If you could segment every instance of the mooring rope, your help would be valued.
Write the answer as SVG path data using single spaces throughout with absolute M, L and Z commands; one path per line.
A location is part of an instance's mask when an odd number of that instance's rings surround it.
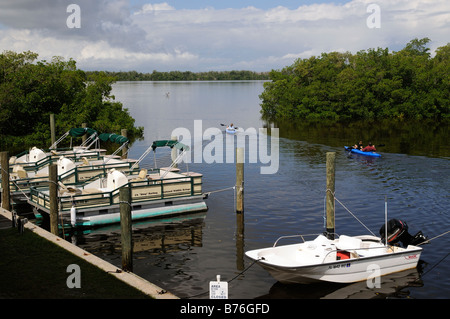
M 421 243 L 417 244 L 417 246 L 424 244 L 426 244 L 430 242 L 430 241 L 440 237 L 448 233 L 450 233 L 450 229 L 449 231 L 447 231 L 430 239 L 428 239 L 425 241 Z
M 365 228 L 374 236 L 377 236 L 362 222 L 340 201 L 330 189 L 327 189 L 326 192 L 330 192 L 332 195 L 334 200 L 338 202 L 348 213 L 352 216 Z M 323 215 L 324 221 L 324 228 L 326 225 L 326 195 L 324 198 L 324 217 Z
M 209 195 L 210 195 L 210 194 L 224 191 L 232 189 L 235 189 L 235 186 L 231 186 L 233 187 L 228 187 L 223 189 L 213 190 L 215 191 L 211 191 L 204 193 Z

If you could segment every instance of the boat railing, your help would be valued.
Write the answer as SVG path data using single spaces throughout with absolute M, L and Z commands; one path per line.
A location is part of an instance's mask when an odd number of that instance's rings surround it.
M 130 181 L 121 187 L 131 186 L 132 190 L 131 204 L 149 200 L 174 199 L 178 197 L 202 195 L 201 188 L 202 184 L 201 180 L 201 176 L 184 176 L 175 178 L 167 178 L 163 180 L 140 180 Z M 84 193 L 84 187 L 78 187 L 71 193 L 69 189 L 68 195 L 59 197 L 61 211 L 71 210 L 72 205 L 80 208 L 99 207 L 119 204 L 119 196 L 120 188 L 110 191 L 102 192 L 98 190 L 90 191 L 89 189 Z M 49 209 L 50 205 L 50 197 L 48 193 L 48 188 L 44 188 L 30 187 L 30 201 L 43 208 Z M 97 176 L 96 179 L 101 178 L 101 176 Z
M 274 244 L 273 247 L 276 247 L 277 244 L 280 240 L 290 238 L 295 238 L 300 237 L 305 243 L 305 241 L 304 237 L 311 236 L 317 236 L 320 234 L 309 234 L 301 235 L 303 234 L 300 234 L 296 235 L 282 236 L 277 239 Z
M 358 259 L 362 257 L 367 257 L 356 252 L 362 250 L 366 251 L 373 250 L 378 250 L 382 249 L 389 253 L 390 249 L 392 253 L 394 250 L 392 246 L 387 246 L 387 247 L 383 245 L 382 246 L 370 247 L 360 247 L 352 248 L 338 249 L 340 248 L 334 249 L 330 249 L 325 255 L 322 261 L 324 264 L 328 256 L 329 255 L 333 253 L 342 252 L 346 252 L 350 253 L 351 258 L 347 259 L 342 259 L 345 260 Z
M 81 186 L 94 180 L 106 176 L 108 170 L 113 168 L 121 170 L 128 173 L 132 173 L 131 167 L 133 163 L 127 162 L 122 163 L 98 164 L 86 166 L 77 166 L 70 170 L 62 174 L 58 175 L 58 180 L 66 185 L 79 185 Z M 10 181 L 10 188 L 12 192 L 20 192 L 29 191 L 31 187 L 48 187 L 49 180 L 48 174 L 48 175 L 19 178 Z

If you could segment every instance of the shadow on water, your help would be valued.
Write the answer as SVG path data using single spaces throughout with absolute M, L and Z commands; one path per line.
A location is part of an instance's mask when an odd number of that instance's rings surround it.
M 406 287 L 419 287 L 423 286 L 420 276 L 419 267 L 416 269 L 408 270 L 388 275 L 382 277 L 378 283 L 373 281 L 368 284 L 366 281 L 349 284 L 320 283 L 305 285 L 298 284 L 290 285 L 277 282 L 271 287 L 268 294 L 257 297 L 257 299 L 374 299 L 397 298 L 407 298 L 409 295 L 408 291 L 402 290 Z
M 421 121 L 415 120 L 399 120 L 385 119 L 386 120 L 352 121 L 354 122 L 316 121 L 281 121 L 273 124 L 279 128 L 280 137 L 311 143 L 318 143 L 335 147 L 342 147 L 345 145 L 353 145 L 359 141 L 362 140 L 365 145 L 369 142 L 379 145 L 385 145 L 379 151 L 390 153 L 397 153 L 422 156 L 435 157 L 450 157 L 450 147 L 448 140 L 450 139 L 449 128 L 450 121 L 446 120 L 438 121 L 425 120 Z

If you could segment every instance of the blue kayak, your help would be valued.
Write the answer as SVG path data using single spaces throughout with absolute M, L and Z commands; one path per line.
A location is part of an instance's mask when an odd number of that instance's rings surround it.
M 231 134 L 235 134 L 236 133 L 236 129 L 234 128 L 232 129 L 227 127 L 226 130 L 227 133 Z
M 344 146 L 345 150 L 350 152 L 353 153 L 361 155 L 369 156 L 374 157 L 381 157 L 381 155 L 375 152 L 364 152 L 360 150 L 356 149 L 351 148 L 353 147 Z

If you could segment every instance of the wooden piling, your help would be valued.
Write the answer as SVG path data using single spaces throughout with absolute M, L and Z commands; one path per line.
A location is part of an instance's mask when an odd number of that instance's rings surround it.
M 50 208 L 50 232 L 57 236 L 59 235 L 58 224 L 58 182 L 57 165 L 52 163 L 49 167 L 49 186 Z
M 54 114 L 50 114 L 50 122 L 51 138 L 51 145 L 53 145 L 56 141 L 55 123 L 55 119 Z
M 133 254 L 132 231 L 131 203 L 131 192 L 129 187 L 122 187 L 119 194 L 120 206 L 120 215 L 121 231 L 122 253 L 122 269 L 125 271 L 133 272 Z
M 82 137 L 82 143 L 83 143 L 87 140 L 87 136 L 85 133 Z M 87 128 L 87 123 L 82 123 L 82 128 Z
M 326 230 L 330 239 L 334 239 L 335 225 L 335 202 L 334 198 L 335 192 L 335 152 L 327 152 L 326 155 Z
M 244 211 L 244 154 L 244 148 L 237 148 L 236 151 L 236 190 L 235 188 L 236 194 L 236 213 L 243 213 Z
M 122 154 L 121 158 L 123 159 L 127 159 L 128 157 L 128 145 L 126 145 L 122 150 Z M 127 129 L 122 129 L 121 131 L 121 135 L 125 137 L 127 137 Z
M 1 207 L 8 211 L 12 210 L 11 209 L 10 198 L 9 171 L 9 153 L 7 152 L 0 152 L 0 156 L 1 176 L 2 179 L 1 184 L 2 188 Z

